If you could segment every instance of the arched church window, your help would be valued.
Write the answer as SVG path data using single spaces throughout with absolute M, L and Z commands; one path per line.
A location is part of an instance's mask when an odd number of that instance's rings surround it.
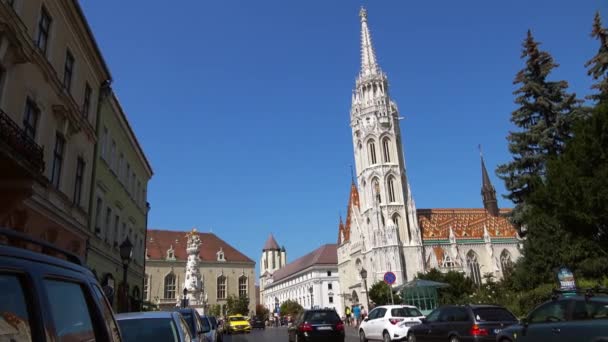
M 374 140 L 370 140 L 368 143 L 369 156 L 371 165 L 377 164 L 377 159 L 376 155 L 375 144 Z
M 507 276 L 511 271 L 513 267 L 513 262 L 511 256 L 511 255 L 505 248 L 501 254 L 500 258 L 501 266 L 503 272 L 503 276 Z
M 247 277 L 243 275 L 244 276 L 239 277 L 239 297 L 246 297 L 247 295 Z
M 471 278 L 476 285 L 481 285 L 481 279 L 480 266 L 479 266 L 477 254 L 473 251 L 472 250 L 467 253 L 467 265 L 469 272 L 469 274 Z
M 164 284 L 164 298 L 167 299 L 175 299 L 176 289 L 176 276 L 172 273 L 171 273 L 166 276 L 165 275 Z
M 390 140 L 389 138 L 385 138 L 382 142 L 383 152 L 384 162 L 389 162 L 391 161 L 390 154 Z
M 226 297 L 226 277 L 223 275 L 222 275 L 217 278 L 217 299 L 225 299 Z
M 394 177 L 392 176 L 390 176 L 387 183 L 388 191 L 389 202 L 392 203 L 392 202 L 396 202 L 394 179 Z
M 373 189 L 372 189 L 374 197 L 375 197 L 378 202 L 378 203 L 382 203 L 380 189 L 379 181 L 376 177 L 373 181 Z

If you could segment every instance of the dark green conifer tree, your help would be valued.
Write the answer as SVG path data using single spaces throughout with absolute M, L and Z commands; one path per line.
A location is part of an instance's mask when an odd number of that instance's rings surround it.
M 595 80 L 599 80 L 599 82 L 593 85 L 591 89 L 597 89 L 599 93 L 588 96 L 588 98 L 595 100 L 599 102 L 604 102 L 608 101 L 608 77 L 607 73 L 608 67 L 608 30 L 602 26 L 599 10 L 595 16 L 591 36 L 597 39 L 600 44 L 599 50 L 595 56 L 584 65 L 589 68 L 588 70 L 588 75 L 592 76 Z

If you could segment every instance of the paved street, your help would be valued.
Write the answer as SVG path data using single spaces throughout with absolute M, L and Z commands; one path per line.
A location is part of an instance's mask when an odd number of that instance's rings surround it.
M 267 328 L 264 330 L 254 330 L 249 334 L 225 335 L 224 340 L 226 342 L 253 342 L 276 341 L 280 341 L 285 342 L 288 340 L 286 327 L 281 327 L 277 328 Z M 347 327 L 346 334 L 346 342 L 354 342 L 358 341 L 355 328 Z

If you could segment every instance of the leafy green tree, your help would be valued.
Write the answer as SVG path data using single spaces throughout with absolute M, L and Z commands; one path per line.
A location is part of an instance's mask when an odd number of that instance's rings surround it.
M 256 313 L 255 311 L 256 316 L 261 317 L 265 320 L 267 320 L 269 317 L 269 311 L 265 306 L 261 304 L 257 304 L 256 307 Z
M 391 287 L 383 281 L 379 281 L 373 284 L 369 290 L 369 295 L 370 299 L 377 305 L 384 305 L 391 304 L 391 299 L 390 295 Z M 395 304 L 398 304 L 402 301 L 397 293 L 393 293 L 393 299 Z
M 227 309 L 228 315 L 234 315 L 236 314 L 245 315 L 245 316 L 249 314 L 249 298 L 245 296 L 238 297 L 234 295 L 230 295 L 227 299 Z
M 221 308 L 220 304 L 214 304 L 209 307 L 209 313 L 211 316 L 220 317 L 221 315 Z
M 448 284 L 448 287 L 438 289 L 438 299 L 440 304 L 454 304 L 467 303 L 469 297 L 475 290 L 475 285 L 473 281 L 463 273 L 454 271 L 450 271 L 445 274 L 434 268 L 426 273 L 418 273 L 416 278 L 439 282 Z
M 515 224 L 519 225 L 523 223 L 522 217 L 526 210 L 526 200 L 536 187 L 542 184 L 548 158 L 559 154 L 563 150 L 565 142 L 571 135 L 571 126 L 575 119 L 582 113 L 575 95 L 566 93 L 568 85 L 567 81 L 551 81 L 547 79 L 552 70 L 558 66 L 548 52 L 539 50 L 539 43 L 535 41 L 529 30 L 523 45 L 522 58 L 526 58 L 526 67 L 517 73 L 514 83 L 520 86 L 514 93 L 516 96 L 515 103 L 520 106 L 512 113 L 511 122 L 519 129 L 510 133 L 507 139 L 509 143 L 509 149 L 513 156 L 513 160 L 498 167 L 497 173 L 505 182 L 506 187 L 509 193 L 506 197 L 516 204 L 512 214 L 512 219 Z
M 608 67 L 608 30 L 602 26 L 599 10 L 595 16 L 591 36 L 597 39 L 600 44 L 599 50 L 595 56 L 584 65 L 589 68 L 587 73 L 596 80 L 600 79 L 598 83 L 592 86 L 593 89 L 597 89 L 599 93 L 591 95 L 588 97 L 599 102 L 604 102 L 608 101 L 608 77 L 607 73 Z
M 280 307 L 280 314 L 283 315 L 289 315 L 293 316 L 296 315 L 304 310 L 304 309 L 298 302 L 291 300 L 287 300 L 281 304 Z

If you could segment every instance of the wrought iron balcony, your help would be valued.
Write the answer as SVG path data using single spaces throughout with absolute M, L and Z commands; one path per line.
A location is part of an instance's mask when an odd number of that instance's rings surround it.
M 43 148 L 36 143 L 33 139 L 26 135 L 25 131 L 4 112 L 0 108 L 0 144 L 7 146 L 9 150 L 13 152 L 14 156 L 26 162 L 33 169 L 31 170 L 37 173 L 42 173 L 45 167 L 43 153 Z

